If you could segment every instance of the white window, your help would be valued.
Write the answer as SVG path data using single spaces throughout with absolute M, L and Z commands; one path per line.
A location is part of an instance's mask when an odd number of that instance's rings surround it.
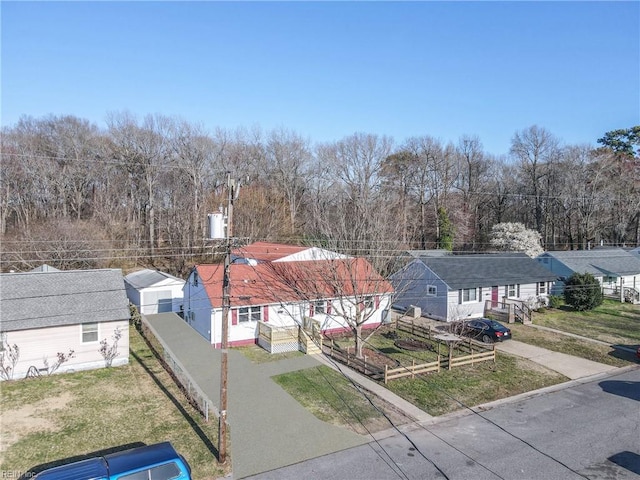
M 510 298 L 514 298 L 519 297 L 520 291 L 520 286 L 518 283 L 517 285 L 513 284 L 507 286 L 507 297 Z
M 238 318 L 239 322 L 256 322 L 261 321 L 262 317 L 262 308 L 259 306 L 253 306 L 249 307 L 243 307 L 239 308 Z
M 545 294 L 546 292 L 546 282 L 539 282 L 538 293 L 539 294 Z
M 462 292 L 462 303 L 471 302 L 473 302 L 477 300 L 477 292 L 475 288 L 471 288 L 469 289 L 463 289 Z
M 437 294 L 437 287 L 432 285 L 428 285 L 430 286 L 427 286 L 427 295 L 430 296 L 436 296 Z
M 98 331 L 98 323 L 87 323 L 81 325 L 82 330 L 82 343 L 98 342 Z
M 327 303 L 323 300 L 318 300 L 314 302 L 314 313 L 317 314 L 321 314 L 325 313 L 325 303 Z
M 373 296 L 365 296 L 363 299 L 363 304 L 365 309 L 373 309 L 374 307 L 374 300 Z

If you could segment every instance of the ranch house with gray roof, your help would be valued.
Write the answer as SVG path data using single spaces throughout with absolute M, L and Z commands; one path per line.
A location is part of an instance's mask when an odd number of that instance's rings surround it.
M 575 273 L 591 273 L 602 286 L 604 294 L 635 303 L 640 303 L 640 257 L 622 248 L 596 248 L 591 250 L 553 251 L 545 252 L 537 257 L 537 261 L 543 266 L 555 274 L 559 279 L 554 288 L 553 294 L 562 294 L 564 289 L 564 281 Z
M 423 316 L 444 321 L 453 321 L 469 318 L 478 318 L 484 315 L 487 304 L 495 306 L 499 303 L 512 302 L 545 301 L 556 276 L 524 253 L 503 253 L 490 254 L 430 256 L 426 255 L 419 256 L 389 278 L 396 292 L 393 308 L 403 312 L 415 307 L 419 307 Z
M 73 353 L 69 359 L 60 366 L 57 372 L 91 369 L 107 366 L 107 362 L 100 352 L 101 341 L 106 340 L 109 347 L 114 345 L 116 333 L 120 334 L 115 355 L 111 360 L 111 366 L 127 364 L 129 352 L 129 335 L 128 326 L 130 315 L 121 269 L 59 271 L 52 269 L 40 269 L 40 271 L 0 274 L 0 334 L 2 338 L 2 346 L 0 351 L 5 369 L 0 373 L 3 380 L 24 378 L 27 374 L 34 376 L 52 373 L 59 355 Z M 9 352 L 14 344 L 18 349 L 18 357 L 14 366 L 9 358 Z

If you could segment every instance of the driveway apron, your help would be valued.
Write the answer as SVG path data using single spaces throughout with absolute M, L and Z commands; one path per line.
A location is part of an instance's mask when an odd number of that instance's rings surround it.
M 230 350 L 228 357 L 228 406 L 227 417 L 230 428 L 230 450 L 232 462 L 233 477 L 237 479 L 278 468 L 366 443 L 371 439 L 318 420 L 271 379 L 273 375 L 319 366 L 319 362 L 307 355 L 258 365 L 254 364 L 238 351 Z M 168 346 L 193 379 L 215 405 L 219 407 L 220 364 L 221 352 L 213 347 L 201 336 L 178 316 L 174 314 L 160 314 L 145 316 L 158 335 Z

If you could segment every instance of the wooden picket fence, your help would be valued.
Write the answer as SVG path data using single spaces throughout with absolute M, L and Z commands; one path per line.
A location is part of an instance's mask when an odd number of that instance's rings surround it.
M 389 370 L 388 365 L 385 365 L 384 372 L 384 383 L 386 384 L 391 380 L 409 376 L 413 379 L 417 375 L 432 372 L 439 372 L 440 370 L 441 360 L 439 355 L 437 360 L 433 362 L 422 364 L 416 364 L 414 360 L 411 366 L 405 366 Z
M 329 345 L 325 344 L 324 353 L 336 360 L 374 380 L 383 380 L 385 372 L 384 368 L 369 361 L 368 360 L 366 354 L 363 359 L 357 358 L 355 354 L 341 348 L 332 340 Z
M 347 350 L 340 348 L 332 339 L 329 344 L 325 344 L 324 353 L 344 364 L 375 380 L 382 381 L 386 384 L 391 380 L 408 377 L 415 378 L 416 375 L 438 372 L 442 369 L 450 370 L 456 367 L 488 361 L 496 361 L 495 344 L 485 344 L 469 338 L 458 341 L 454 345 L 435 338 L 435 332 L 430 329 L 407 321 L 401 320 L 396 322 L 396 331 L 405 333 L 418 340 L 438 343 L 437 360 L 432 362 L 417 364 L 413 360 L 412 365 L 400 366 L 392 369 L 387 365 L 381 366 L 373 363 L 365 357 L 361 360 Z M 444 350 L 441 355 L 441 346 L 445 346 Z

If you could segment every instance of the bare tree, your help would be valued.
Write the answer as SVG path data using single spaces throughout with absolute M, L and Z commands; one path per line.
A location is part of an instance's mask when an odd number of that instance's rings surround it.
M 290 291 L 301 301 L 311 303 L 323 299 L 329 299 L 332 305 L 331 316 L 341 320 L 344 326 L 351 330 L 354 340 L 356 357 L 363 358 L 363 326 L 378 310 L 379 295 L 390 295 L 393 290 L 390 284 L 378 274 L 370 263 L 362 258 L 342 257 L 331 257 L 318 261 L 288 262 L 270 262 L 269 267 L 271 274 L 264 282 L 276 282 Z
M 524 130 L 515 133 L 511 141 L 511 153 L 519 163 L 521 178 L 527 195 L 524 199 L 532 199 L 536 231 L 543 232 L 543 237 L 546 241 L 546 230 L 545 217 L 548 199 L 551 193 L 546 187 L 545 181 L 551 173 L 552 164 L 559 159 L 559 142 L 550 132 L 543 128 L 534 125 Z
M 295 234 L 298 223 L 298 215 L 306 188 L 311 156 L 309 142 L 297 134 L 283 129 L 272 131 L 268 137 L 265 147 L 266 160 L 264 173 L 273 185 L 275 193 L 282 195 L 285 203 L 288 207 L 289 219 L 289 234 Z
M 170 155 L 169 146 L 167 139 L 170 122 L 167 117 L 147 115 L 140 125 L 136 118 L 127 112 L 117 114 L 111 114 L 108 119 L 109 131 L 113 156 L 120 163 L 130 182 L 130 199 L 135 209 L 135 220 L 140 220 L 145 229 L 149 252 L 152 256 L 157 245 L 156 228 L 156 200 L 159 194 L 158 189 L 161 174 L 165 172 Z

